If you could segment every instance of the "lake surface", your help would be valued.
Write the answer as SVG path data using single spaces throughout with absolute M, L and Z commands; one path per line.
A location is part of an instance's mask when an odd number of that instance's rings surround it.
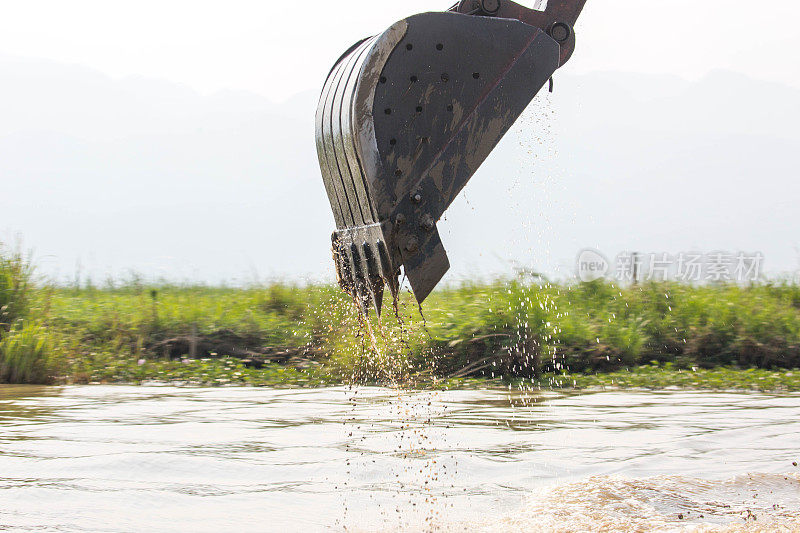
M 0 530 L 49 531 L 150 531 L 481 530 L 491 531 L 684 530 L 800 530 L 800 454 L 800 396 L 741 393 L 676 392 L 611 392 L 576 394 L 525 394 L 506 391 L 411 392 L 377 388 L 300 390 L 102 386 L 54 388 L 0 387 Z

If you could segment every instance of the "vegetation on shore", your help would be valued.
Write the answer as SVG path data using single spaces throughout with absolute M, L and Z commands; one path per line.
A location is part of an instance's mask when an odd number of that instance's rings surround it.
M 427 378 L 416 382 L 416 386 L 446 389 L 479 388 L 505 388 L 523 391 L 569 389 L 652 389 L 656 390 L 675 388 L 696 390 L 704 389 L 734 391 L 800 392 L 800 370 L 725 367 L 677 369 L 671 362 L 664 365 L 653 364 L 604 373 L 571 373 L 567 371 L 543 374 L 536 378 L 524 378 L 506 375 L 493 378 L 484 376 L 441 379 Z M 298 369 L 291 366 L 272 363 L 256 368 L 245 365 L 239 359 L 227 357 L 222 359 L 184 360 L 177 361 L 117 359 L 108 366 L 95 366 L 89 376 L 93 383 L 167 383 L 197 386 L 259 386 L 282 387 L 312 387 L 342 384 L 342 379 L 320 368 Z
M 435 291 L 420 312 L 409 293 L 401 296 L 396 318 L 388 301 L 383 318 L 360 319 L 351 300 L 335 286 L 276 283 L 261 287 L 234 288 L 145 284 L 137 280 L 99 288 L 85 282 L 77 287 L 56 287 L 31 281 L 32 268 L 23 254 L 0 250 L 0 382 L 29 383 L 70 383 L 163 381 L 200 384 L 232 384 L 310 386 L 351 382 L 419 385 L 468 386 L 476 379 L 485 384 L 536 387 L 644 387 L 737 388 L 771 390 L 800 390 L 800 350 L 800 287 L 792 283 L 766 282 L 746 287 L 731 285 L 692 286 L 669 283 L 653 283 L 621 288 L 604 281 L 579 284 L 556 284 L 532 275 L 464 284 Z

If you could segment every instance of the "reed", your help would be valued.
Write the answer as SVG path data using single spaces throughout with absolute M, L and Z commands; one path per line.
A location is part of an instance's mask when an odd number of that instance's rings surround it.
M 33 268 L 30 262 L 19 249 L 12 250 L 5 247 L 0 242 L 0 338 L 14 327 L 16 322 L 25 318 L 29 310 L 32 285 Z
M 51 365 L 50 360 L 53 350 L 45 329 L 39 322 L 43 313 L 36 313 L 32 306 L 32 301 L 36 297 L 33 282 L 33 268 L 30 261 L 19 249 L 11 250 L 0 245 L 0 382 L 13 383 L 46 383 L 51 381 Z
M 45 328 L 37 324 L 24 324 L 19 325 L 6 334 L 0 341 L 0 382 L 22 384 L 34 383 L 39 384 L 47 384 L 53 381 L 52 365 L 53 346 Z

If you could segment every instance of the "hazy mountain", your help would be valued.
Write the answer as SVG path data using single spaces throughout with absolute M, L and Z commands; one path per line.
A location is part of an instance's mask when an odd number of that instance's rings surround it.
M 254 94 L 230 91 L 203 97 L 185 86 L 144 78 L 113 79 L 92 70 L 49 62 L 0 57 L 0 239 L 22 234 L 26 246 L 34 248 L 44 271 L 61 277 L 74 275 L 76 266 L 96 278 L 134 270 L 150 276 L 213 281 L 271 276 L 331 276 L 329 237 L 333 225 L 316 162 L 313 126 L 316 94 L 302 93 L 284 103 L 272 103 Z M 508 270 L 511 259 L 551 272 L 569 268 L 579 249 L 592 245 L 611 255 L 621 250 L 677 252 L 690 249 L 763 250 L 771 270 L 797 269 L 797 205 L 800 189 L 791 160 L 800 149 L 800 93 L 795 89 L 720 71 L 694 83 L 672 77 L 607 73 L 557 77 L 555 95 L 541 95 L 473 180 L 441 225 L 453 267 L 452 277 Z

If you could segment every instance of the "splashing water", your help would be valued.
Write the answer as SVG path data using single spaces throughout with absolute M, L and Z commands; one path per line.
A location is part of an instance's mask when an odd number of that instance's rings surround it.
M 599 476 L 549 489 L 529 499 L 520 511 L 478 528 L 488 531 L 517 531 L 534 528 L 540 531 L 562 532 L 579 531 L 791 531 L 800 530 L 800 474 L 749 474 L 718 481 L 679 476 L 661 476 L 645 479 L 628 479 L 617 476 Z

